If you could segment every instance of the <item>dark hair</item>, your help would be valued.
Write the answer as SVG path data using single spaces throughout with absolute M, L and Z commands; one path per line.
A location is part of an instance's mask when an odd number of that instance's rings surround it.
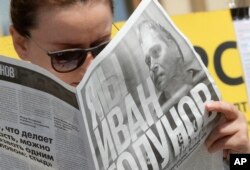
M 37 25 L 37 16 L 38 10 L 42 8 L 43 7 L 62 7 L 71 5 L 77 2 L 101 1 L 104 1 L 102 0 L 11 0 L 11 5 L 10 14 L 13 26 L 17 31 L 17 32 L 23 36 L 30 36 L 30 34 L 29 30 Z M 113 14 L 113 0 L 106 0 L 110 5 L 110 7 Z

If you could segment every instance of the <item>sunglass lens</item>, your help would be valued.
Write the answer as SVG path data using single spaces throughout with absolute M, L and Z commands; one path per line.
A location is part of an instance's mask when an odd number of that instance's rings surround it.
M 77 68 L 84 62 L 86 58 L 86 54 L 83 54 L 82 51 L 64 51 L 59 53 L 50 55 L 51 57 L 52 66 L 53 66 L 56 71 L 61 72 L 67 72 L 72 71 Z
M 88 52 L 91 52 L 93 56 L 94 57 L 95 57 L 106 47 L 109 42 L 105 42 L 105 43 L 99 45 L 99 46 L 89 49 L 81 49 L 65 50 L 58 52 L 52 52 L 47 54 L 51 57 L 51 62 L 52 66 L 56 71 L 61 72 L 68 72 L 72 71 L 76 69 L 84 63 L 87 57 Z

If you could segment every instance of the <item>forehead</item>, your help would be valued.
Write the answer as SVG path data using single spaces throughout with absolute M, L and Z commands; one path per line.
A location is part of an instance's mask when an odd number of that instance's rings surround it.
M 71 5 L 62 7 L 45 7 L 40 9 L 38 13 L 37 26 L 34 30 L 38 37 L 40 33 L 44 36 L 39 38 L 45 37 L 50 38 L 56 40 L 60 40 L 61 38 L 65 38 L 65 41 L 74 41 L 80 39 L 90 40 L 96 37 L 100 36 L 105 32 L 109 32 L 112 24 L 112 14 L 109 3 L 97 1 L 95 4 L 91 1 L 83 3 L 79 2 L 75 3 Z
M 159 33 L 153 29 L 151 28 L 141 28 L 140 33 L 142 46 L 143 50 L 147 51 L 151 48 L 157 44 L 162 43 L 163 41 L 161 37 L 160 33 Z

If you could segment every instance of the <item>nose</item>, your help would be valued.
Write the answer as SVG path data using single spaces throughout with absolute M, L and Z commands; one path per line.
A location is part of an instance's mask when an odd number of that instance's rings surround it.
M 155 63 L 152 63 L 150 67 L 150 70 L 154 73 L 156 73 L 159 69 L 159 64 Z
M 88 59 L 92 61 L 95 57 L 93 53 L 92 52 L 89 52 L 88 51 L 86 60 L 85 63 L 87 60 Z
M 93 57 L 92 53 L 88 52 L 86 59 L 82 65 L 80 67 L 80 69 L 79 69 L 82 75 L 82 77 L 83 77 L 87 70 L 90 65 L 94 59 L 94 55 Z

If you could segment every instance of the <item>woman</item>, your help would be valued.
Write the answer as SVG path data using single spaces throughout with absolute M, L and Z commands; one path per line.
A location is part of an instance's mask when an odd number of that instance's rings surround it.
M 11 15 L 13 24 L 10 28 L 10 32 L 12 36 L 15 49 L 18 54 L 23 60 L 27 60 L 48 70 L 60 78 L 67 83 L 73 86 L 77 86 L 97 53 L 103 49 L 110 39 L 113 11 L 113 5 L 112 0 L 25 0 L 11 0 Z M 224 116 L 218 125 L 209 136 L 206 142 L 209 152 L 215 152 L 223 149 L 226 157 L 229 152 L 246 153 L 250 153 L 250 143 L 248 137 L 247 124 L 244 115 L 236 109 L 233 105 L 222 102 L 214 102 L 206 105 L 207 111 L 215 111 L 222 112 Z M 86 50 L 75 50 L 77 47 Z
M 10 28 L 10 32 L 12 36 L 15 48 L 17 53 L 22 60 L 27 60 L 48 70 L 70 85 L 77 86 L 82 78 L 91 62 L 95 56 L 90 52 L 82 53 L 78 51 L 70 52 L 60 52 L 61 50 L 78 48 L 87 49 L 100 46 L 94 52 L 103 48 L 110 39 L 113 13 L 113 4 L 111 0 L 45 0 L 41 1 L 35 0 L 11 0 L 11 16 L 13 24 Z M 68 57 L 73 55 L 71 53 L 75 56 L 70 58 Z M 57 54 L 56 51 L 60 51 Z

